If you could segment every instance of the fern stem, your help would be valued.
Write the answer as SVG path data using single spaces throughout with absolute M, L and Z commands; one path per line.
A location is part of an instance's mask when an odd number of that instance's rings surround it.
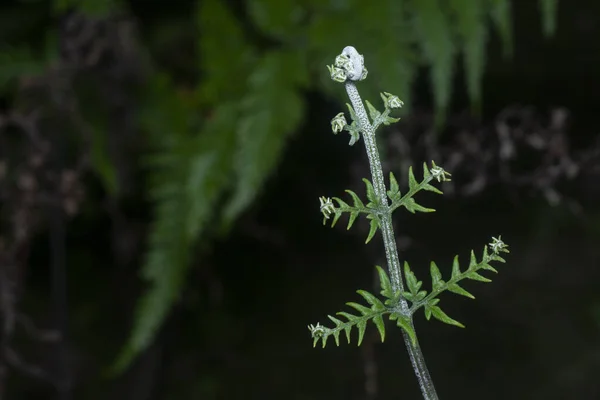
M 392 223 L 392 211 L 388 202 L 382 166 L 376 144 L 375 131 L 369 120 L 361 98 L 354 82 L 347 80 L 345 84 L 346 91 L 351 102 L 364 140 L 372 177 L 373 188 L 381 206 L 381 211 L 378 216 L 384 243 L 387 263 L 392 285 L 394 291 L 404 291 L 399 258 Z M 436 400 L 438 397 L 419 345 L 418 340 L 413 343 L 407 333 L 402 329 L 405 344 L 424 399 L 429 400 Z M 412 318 L 409 313 L 409 307 L 407 301 L 401 297 L 400 304 L 403 313 L 409 316 L 411 324 L 414 330 Z

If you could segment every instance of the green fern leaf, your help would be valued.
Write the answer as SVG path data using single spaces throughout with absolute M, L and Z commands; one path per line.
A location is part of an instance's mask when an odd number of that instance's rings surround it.
M 255 67 L 257 57 L 251 43 L 233 14 L 224 2 L 217 0 L 205 0 L 198 3 L 195 16 L 197 28 L 200 32 L 197 52 L 199 59 L 199 66 L 205 78 L 199 86 L 200 99 L 210 107 L 220 103 L 224 99 L 232 99 L 241 97 L 247 89 L 243 83 L 247 80 L 249 72 Z
M 484 70 L 485 54 L 485 47 L 487 40 L 487 32 L 485 24 L 486 15 L 483 0 L 448 0 L 451 7 L 457 23 L 457 27 L 464 55 L 464 63 L 467 85 L 467 91 L 475 113 L 479 114 L 481 107 L 481 95 L 482 79 Z
M 415 198 L 407 198 L 403 203 L 404 207 L 410 212 L 413 214 L 417 212 L 422 212 L 426 213 L 431 212 L 435 212 L 435 209 L 429 208 L 424 207 L 418 204 L 414 199 Z
M 513 57 L 514 49 L 514 36 L 513 34 L 511 14 L 512 9 L 510 0 L 490 0 L 490 12 L 492 20 L 495 25 L 500 37 L 503 47 L 503 53 L 505 58 Z
M 253 201 L 264 182 L 277 164 L 288 135 L 295 131 L 303 114 L 304 104 L 295 86 L 306 83 L 307 78 L 303 69 L 302 53 L 271 52 L 265 55 L 251 76 L 249 92 L 243 101 L 243 108 L 238 129 L 238 148 L 235 166 L 236 179 L 233 195 L 225 209 L 223 219 L 223 225 L 227 228 L 244 209 Z
M 369 69 L 370 73 L 369 78 L 374 82 L 364 89 L 366 98 L 373 98 L 379 92 L 384 90 L 393 93 L 401 94 L 405 101 L 410 104 L 411 83 L 414 79 L 418 65 L 413 42 L 414 36 L 411 23 L 408 19 L 407 2 L 392 0 L 379 0 L 376 8 L 369 2 L 356 2 L 353 8 L 353 21 L 358 18 L 357 24 L 370 35 L 364 35 L 357 41 L 353 41 L 354 45 L 368 50 Z M 386 125 L 397 119 L 390 119 L 382 122 Z
M 417 182 L 413 172 L 412 166 L 410 167 L 409 168 L 408 176 L 409 190 L 412 191 L 416 191 L 418 188 L 418 182 Z
M 470 279 L 485 282 L 492 281 L 477 272 L 483 270 L 496 270 L 488 264 L 492 261 L 496 261 L 500 252 L 509 253 L 506 245 L 499 239 L 493 238 L 493 242 L 488 245 L 492 251 L 491 255 L 485 246 L 483 252 L 482 258 L 479 263 L 472 250 L 468 269 L 463 273 L 460 269 L 458 256 L 455 256 L 453 260 L 451 277 L 448 282 L 443 282 L 439 269 L 436 264 L 432 262 L 431 267 L 432 282 L 433 290 L 429 294 L 420 292 L 416 293 L 411 289 L 411 285 L 415 285 L 416 279 L 410 269 L 405 268 L 405 275 L 408 286 L 412 293 L 403 293 L 404 297 L 413 303 L 409 311 L 411 315 L 421 307 L 425 307 L 425 315 L 428 320 L 436 309 L 432 308 L 439 302 L 438 296 L 446 290 L 469 298 L 474 299 L 473 295 L 457 284 L 464 279 Z
M 394 292 L 389 278 L 388 275 L 384 269 L 379 266 L 375 266 L 378 272 L 381 288 L 381 295 L 387 298 L 387 299 L 391 299 L 394 298 Z
M 472 280 L 474 280 L 482 282 L 487 283 L 491 282 L 491 280 L 487 278 L 484 277 L 476 272 L 472 271 L 473 272 L 467 272 L 466 277 Z
M 451 97 L 452 77 L 454 73 L 455 44 L 453 38 L 450 22 L 444 10 L 445 3 L 440 0 L 412 0 L 411 3 L 415 25 L 419 39 L 419 43 L 426 61 L 431 67 L 432 84 L 433 88 L 436 108 L 436 125 L 439 126 L 445 118 Z
M 429 306 L 429 311 L 434 317 L 440 321 L 450 325 L 453 325 L 458 327 L 465 328 L 465 326 L 461 323 L 451 318 L 445 313 L 441 310 L 441 308 L 435 305 L 431 305 L 433 306 Z M 428 306 L 426 306 L 426 310 L 427 308 Z
M 300 28 L 304 28 L 300 24 L 303 19 L 304 13 L 303 7 L 293 0 L 279 0 L 275 1 L 267 0 L 254 0 L 247 4 L 248 11 L 254 23 L 258 27 L 266 34 L 281 41 L 288 41 L 301 34 Z
M 363 316 L 371 314 L 371 309 L 364 306 L 360 304 L 353 302 L 348 302 L 347 305 L 355 309 L 360 312 Z
M 554 35 L 556 30 L 557 21 L 558 13 L 558 0 L 539 0 L 540 5 L 542 12 L 542 19 L 543 31 L 546 37 L 550 37 Z
M 435 262 L 431 261 L 430 266 L 430 272 L 432 280 L 432 290 L 437 290 L 445 284 L 446 283 L 442 280 L 442 276 L 440 271 Z
M 357 346 L 360 346 L 363 340 L 366 329 L 366 325 L 367 321 L 366 320 L 362 320 L 357 323 L 357 327 L 359 335 L 358 339 Z
M 422 282 L 417 280 L 416 276 L 415 275 L 410 268 L 409 264 L 405 260 L 404 265 L 404 272 L 407 285 L 411 293 L 411 294 L 416 295 L 422 285 Z
M 372 305 L 372 309 L 376 311 L 381 311 L 385 310 L 385 307 L 383 303 L 376 297 L 372 294 L 366 291 L 362 290 L 358 290 L 357 293 L 361 295 L 368 303 Z
M 377 328 L 383 342 L 385 338 L 385 325 L 383 321 L 383 314 L 394 312 L 393 309 L 384 305 L 379 299 L 369 292 L 362 290 L 356 292 L 361 295 L 371 306 L 370 308 L 355 302 L 348 302 L 347 305 L 358 311 L 361 315 L 354 315 L 347 312 L 340 312 L 336 313 L 348 320 L 345 322 L 337 318 L 330 316 L 327 317 L 335 324 L 334 328 L 325 327 L 318 324 L 315 326 L 309 325 L 309 329 L 313 338 L 313 348 L 320 339 L 324 348 L 325 347 L 328 337 L 333 336 L 337 345 L 339 346 L 339 336 L 341 331 L 345 332 L 349 344 L 351 340 L 350 334 L 352 326 L 356 326 L 358 333 L 358 345 L 361 344 L 366 330 L 367 322 L 371 319 Z M 379 273 L 382 280 L 382 285 L 391 290 L 388 278 L 384 271 L 377 267 Z
M 448 290 L 451 292 L 467 297 L 472 299 L 476 298 L 470 293 L 455 283 L 452 283 L 448 285 Z
M 398 200 L 401 198 L 401 192 L 400 192 L 398 183 L 393 173 L 391 171 L 390 173 L 390 188 L 387 192 L 387 194 L 391 201 Z
M 359 196 L 354 192 L 350 190 L 346 190 L 345 192 L 349 194 L 352 198 L 354 203 L 354 207 L 357 208 L 365 208 L 365 207 L 364 203 L 360 200 Z
M 373 322 L 376 326 L 379 332 L 381 339 L 383 343 L 385 339 L 385 327 L 382 315 L 378 315 L 373 318 Z
M 380 117 L 381 113 L 367 100 L 365 100 L 366 105 L 370 115 L 372 121 L 374 121 Z
M 150 138 L 158 154 L 150 157 L 154 172 L 150 180 L 150 196 L 155 205 L 154 219 L 149 238 L 149 247 L 141 274 L 150 286 L 138 302 L 131 334 L 115 366 L 115 372 L 120 372 L 142 351 L 148 347 L 184 286 L 187 270 L 189 266 L 189 252 L 193 243 L 203 231 L 212 213 L 213 206 L 225 187 L 230 168 L 234 142 L 234 128 L 231 117 L 235 115 L 236 105 L 224 103 L 216 111 L 206 130 L 206 135 L 190 136 L 188 130 L 190 112 L 164 78 L 158 77 L 147 99 L 166 102 L 162 107 L 148 105 L 148 113 L 143 114 L 142 126 L 151 132 Z
M 358 216 L 358 212 L 354 212 L 356 211 L 352 212 L 351 211 L 347 227 L 347 230 L 349 230 L 355 221 Z
M 477 265 L 478 264 L 477 259 L 473 250 L 471 250 L 470 255 L 470 260 L 468 270 L 473 270 Z
M 367 193 L 367 197 L 370 202 L 367 206 L 368 207 L 377 207 L 379 203 L 379 200 L 376 195 L 372 184 L 368 179 L 364 178 L 363 179 L 364 184 L 365 182 Z
M 410 338 L 413 345 L 416 345 L 417 341 L 416 333 L 409 318 L 402 316 L 398 314 L 392 314 L 390 317 L 391 320 L 396 320 L 397 326 L 404 330 Z
M 461 274 L 458 255 L 457 254 L 454 258 L 452 268 L 452 276 L 451 274 L 452 279 L 458 279 Z
M 372 218 L 370 222 L 370 229 L 368 235 L 366 239 L 365 244 L 370 242 L 374 236 L 379 226 L 379 222 L 376 218 Z M 370 217 L 372 217 L 372 215 L 367 216 Z

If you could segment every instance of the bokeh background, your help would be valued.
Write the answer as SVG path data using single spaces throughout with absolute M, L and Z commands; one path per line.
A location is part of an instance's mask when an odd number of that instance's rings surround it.
M 442 296 L 446 313 L 468 326 L 464 330 L 416 316 L 417 333 L 439 394 L 445 399 L 600 399 L 600 120 L 600 3 L 595 1 L 421 0 L 177 0 L 4 0 L 0 10 L 0 398 L 14 400 L 355 399 L 417 399 L 421 396 L 398 330 L 390 324 L 385 344 L 370 325 L 364 343 L 313 349 L 307 326 L 346 308 L 345 302 L 358 300 L 357 288 L 378 292 L 374 265 L 385 265 L 381 236 L 364 246 L 368 227 L 363 220 L 346 232 L 343 221 L 332 229 L 322 225 L 318 196 L 342 196 L 344 188 L 365 194 L 361 179 L 369 174 L 362 141 L 349 147 L 347 133 L 332 135 L 329 120 L 347 107 L 343 86 L 330 80 L 326 67 L 349 44 L 364 55 L 370 76 L 358 86 L 364 98 L 381 108 L 378 92 L 392 92 L 405 101 L 401 122 L 381 130 L 377 137 L 384 164 L 406 185 L 408 167 L 433 159 L 453 174 L 453 182 L 442 185 L 445 195 L 418 194 L 419 202 L 438 212 L 413 215 L 399 210 L 394 218 L 400 255 L 427 284 L 429 260 L 435 260 L 445 276 L 456 253 L 465 264 L 471 248 L 477 251 L 500 233 L 512 251 L 492 283 L 471 282 L 464 286 L 478 299 Z

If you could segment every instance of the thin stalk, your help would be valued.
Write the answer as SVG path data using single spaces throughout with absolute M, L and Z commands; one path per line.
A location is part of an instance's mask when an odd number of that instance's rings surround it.
M 392 223 L 392 212 L 388 202 L 382 167 L 377 148 L 374 129 L 369 120 L 361 98 L 355 84 L 349 80 L 344 83 L 348 96 L 352 104 L 360 131 L 362 132 L 370 167 L 374 190 L 383 210 L 379 215 L 379 221 L 384 243 L 387 263 L 392 285 L 394 291 L 404 291 L 399 258 Z M 438 400 L 434 385 L 426 365 L 425 360 L 417 340 L 414 345 L 406 332 L 402 330 L 405 344 L 424 399 L 429 400 Z M 402 297 L 399 303 L 404 314 L 409 316 L 411 325 L 414 326 L 407 301 Z

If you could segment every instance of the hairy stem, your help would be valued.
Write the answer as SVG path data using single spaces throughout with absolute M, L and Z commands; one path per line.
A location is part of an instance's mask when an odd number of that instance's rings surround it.
M 382 167 L 376 144 L 374 129 L 369 120 L 361 98 L 355 85 L 352 81 L 348 80 L 345 84 L 346 90 L 352 104 L 360 131 L 362 132 L 368 157 L 374 190 L 382 208 L 379 214 L 380 226 L 383 238 L 389 274 L 394 291 L 404 291 L 400 265 L 392 222 L 392 211 L 388 202 Z M 417 340 L 414 345 L 406 332 L 402 329 L 404 341 L 424 399 L 429 400 L 434 400 L 438 398 L 434 385 L 426 365 L 425 360 Z M 410 315 L 407 301 L 403 297 L 399 302 L 404 315 Z M 411 316 L 410 317 L 411 325 L 415 328 Z

